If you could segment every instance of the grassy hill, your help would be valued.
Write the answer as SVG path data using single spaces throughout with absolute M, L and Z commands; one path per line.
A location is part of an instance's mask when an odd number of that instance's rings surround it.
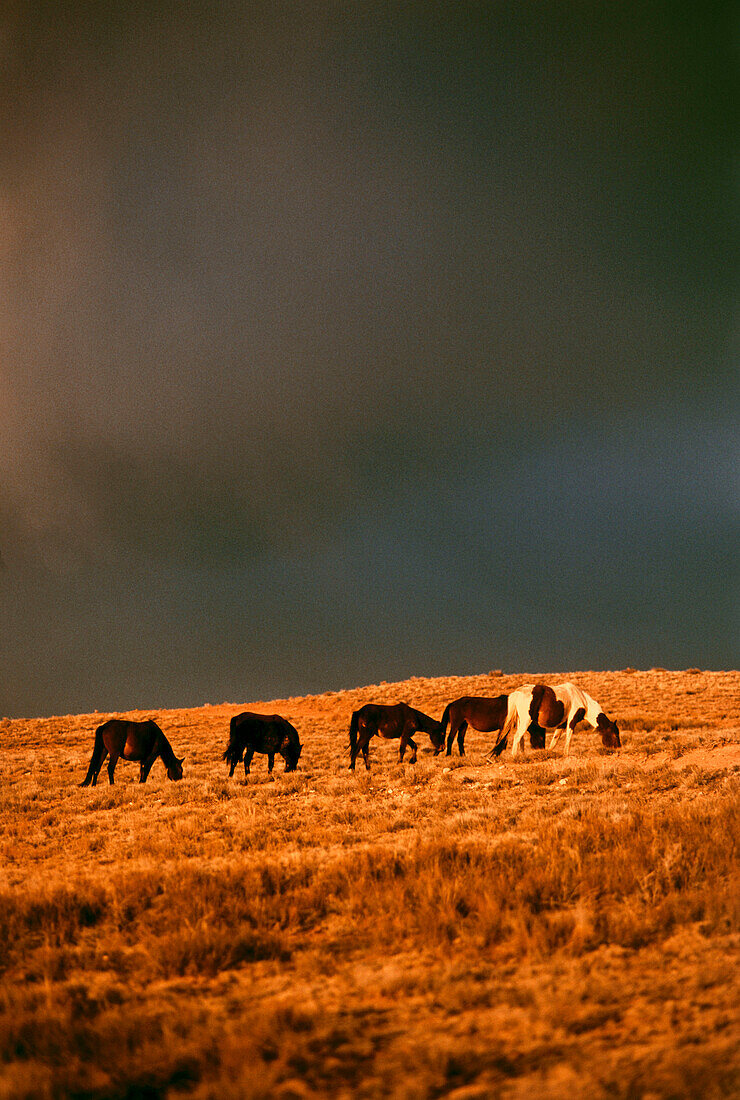
M 740 834 L 740 672 L 620 671 L 415 679 L 310 697 L 130 714 L 155 718 L 185 761 L 185 779 L 171 784 L 157 761 L 146 785 L 138 785 L 138 766 L 120 762 L 111 788 L 104 769 L 97 788 L 80 789 L 102 714 L 0 721 L 0 1098 L 34 1097 L 423 1098 L 730 1097 L 740 1093 L 738 838 Z M 419 763 L 398 765 L 398 742 L 371 742 L 371 771 L 349 774 L 347 731 L 352 711 L 366 701 L 405 701 L 439 718 L 445 703 L 463 694 L 495 695 L 537 678 L 579 682 L 619 722 L 624 748 L 607 756 L 596 733 L 579 729 L 566 759 L 560 749 L 485 761 L 493 737 L 468 731 L 466 757 L 433 757 L 427 735 L 419 735 Z M 230 781 L 222 757 L 231 716 L 245 707 L 283 713 L 298 729 L 305 747 L 297 773 L 267 775 L 266 757 L 256 756 L 247 783 L 241 768 Z

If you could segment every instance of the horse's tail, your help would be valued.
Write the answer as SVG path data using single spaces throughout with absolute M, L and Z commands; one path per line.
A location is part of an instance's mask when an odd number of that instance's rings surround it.
M 502 740 L 516 733 L 518 724 L 518 707 L 511 699 L 508 706 L 506 719 L 500 733 L 499 740 Z
M 234 738 L 234 731 L 236 728 L 236 719 L 240 716 L 236 713 L 232 718 L 229 724 L 229 743 L 221 758 L 223 760 L 228 760 L 230 764 L 234 754 L 234 750 L 236 746 L 236 742 Z
M 499 737 L 489 754 L 489 758 L 493 756 L 499 757 L 507 747 L 508 737 L 506 736 L 502 737 L 499 732 Z
M 450 712 L 452 703 L 448 703 L 444 710 L 442 717 L 440 721 L 440 725 L 442 729 L 442 733 L 446 735 L 447 728 L 449 724 L 450 718 Z
M 106 754 L 106 749 L 103 740 L 103 729 L 106 723 L 96 728 L 94 746 L 87 774 L 85 778 L 79 786 L 86 787 L 90 785 L 97 772 L 102 764 Z
M 510 695 L 508 703 L 507 716 L 500 731 L 497 739 L 494 745 L 488 754 L 488 758 L 500 755 L 505 748 L 508 742 L 509 736 L 513 736 L 516 732 L 518 721 L 518 709 Z
M 231 763 L 236 755 L 236 762 L 239 762 L 239 755 L 238 742 L 235 736 L 238 723 L 237 720 L 240 716 L 236 715 L 230 719 L 229 734 L 229 742 L 223 754 L 222 759 Z
M 358 740 L 359 718 L 360 714 L 359 710 L 353 712 L 351 719 L 349 730 L 349 737 L 350 751 L 353 756 L 357 748 Z

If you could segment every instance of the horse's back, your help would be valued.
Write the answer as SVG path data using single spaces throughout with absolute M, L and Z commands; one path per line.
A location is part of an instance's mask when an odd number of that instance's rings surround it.
M 574 711 L 581 708 L 588 712 L 591 708 L 599 705 L 582 689 L 570 681 L 554 686 L 553 690 L 559 701 L 562 702 L 565 708 Z
M 358 709 L 358 714 L 361 719 L 366 722 L 378 723 L 386 721 L 396 718 L 401 719 L 409 709 L 405 703 L 388 704 L 368 703 Z
M 385 704 L 369 703 L 364 705 L 357 711 L 358 727 L 370 730 L 382 738 L 391 739 L 400 736 L 404 724 L 415 712 L 406 704 L 402 702 L 395 704 Z
M 458 713 L 467 720 L 472 727 L 480 732 L 491 732 L 496 729 L 500 729 L 506 719 L 508 711 L 508 697 L 505 693 L 496 697 L 462 697 L 455 705 Z
M 97 728 L 96 733 L 96 739 L 100 738 L 110 754 L 116 753 L 120 755 L 127 738 L 127 732 L 130 721 L 123 719 L 119 719 L 114 718 L 108 720 Z
M 260 714 L 246 711 L 233 716 L 230 721 L 230 732 L 232 736 L 237 735 L 241 737 L 246 735 L 251 731 L 257 731 L 268 726 L 274 721 L 277 716 Z
M 111 756 L 119 756 L 129 760 L 137 760 L 150 752 L 158 735 L 162 735 L 159 727 L 152 721 L 137 722 L 133 720 L 113 718 L 102 724 L 96 731 L 96 738 L 100 738 Z
M 231 739 L 237 739 L 241 742 L 259 745 L 276 739 L 280 741 L 287 739 L 294 744 L 300 744 L 299 736 L 296 729 L 289 721 L 279 714 L 266 715 L 253 712 L 244 712 L 232 718 L 230 725 Z
M 246 711 L 232 717 L 230 724 L 231 728 L 237 728 L 243 724 L 248 723 L 253 723 L 256 725 L 265 725 L 276 724 L 291 725 L 283 716 L 276 714 L 265 714 Z

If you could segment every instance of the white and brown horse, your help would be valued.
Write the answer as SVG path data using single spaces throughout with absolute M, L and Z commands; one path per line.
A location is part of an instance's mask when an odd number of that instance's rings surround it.
M 622 747 L 617 723 L 608 718 L 600 704 L 584 691 L 569 681 L 553 687 L 542 684 L 529 685 L 516 690 L 509 695 L 507 717 L 497 742 L 497 746 L 511 735 L 512 755 L 516 754 L 526 730 L 534 723 L 546 731 L 553 730 L 549 748 L 553 747 L 565 731 L 565 754 L 567 755 L 575 726 L 582 721 L 599 731 L 605 748 L 612 749 Z

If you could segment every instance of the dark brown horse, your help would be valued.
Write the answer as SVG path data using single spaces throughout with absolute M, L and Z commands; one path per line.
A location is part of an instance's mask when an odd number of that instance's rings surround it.
M 96 785 L 98 776 L 106 756 L 110 755 L 107 769 L 110 783 L 114 784 L 114 771 L 119 758 L 140 763 L 140 783 L 144 783 L 156 759 L 161 756 L 170 780 L 180 780 L 183 775 L 182 765 L 184 758 L 177 759 L 168 740 L 158 725 L 152 720 L 139 722 L 125 719 L 110 719 L 96 729 L 94 748 L 87 774 L 81 786 Z
M 223 757 L 230 765 L 229 776 L 233 776 L 236 767 L 243 757 L 245 776 L 249 774 L 251 762 L 255 752 L 268 755 L 268 773 L 273 771 L 275 753 L 280 753 L 285 761 L 285 771 L 290 772 L 296 769 L 302 748 L 297 731 L 286 719 L 279 715 L 265 715 L 248 712 L 244 712 L 233 717 L 230 723 L 230 740 Z
M 413 732 L 427 732 L 435 749 L 436 756 L 444 746 L 444 732 L 440 722 L 402 702 L 394 705 L 367 704 L 352 714 L 349 732 L 350 748 L 350 770 L 354 770 L 357 756 L 361 751 L 366 766 L 369 770 L 369 743 L 372 737 L 377 735 L 384 739 L 400 738 L 399 761 L 403 761 L 406 748 L 409 744 L 413 751 L 409 763 L 415 763 L 417 758 L 417 746 L 412 737 Z
M 494 698 L 478 697 L 462 697 L 448 704 L 445 709 L 441 721 L 443 732 L 449 727 L 446 754 L 451 756 L 452 746 L 456 736 L 460 755 L 465 755 L 464 740 L 468 726 L 479 732 L 491 732 L 501 730 L 506 720 L 508 708 L 508 695 L 504 694 Z M 532 748 L 545 748 L 545 731 L 534 722 L 529 727 Z M 496 745 L 496 753 L 503 751 Z

